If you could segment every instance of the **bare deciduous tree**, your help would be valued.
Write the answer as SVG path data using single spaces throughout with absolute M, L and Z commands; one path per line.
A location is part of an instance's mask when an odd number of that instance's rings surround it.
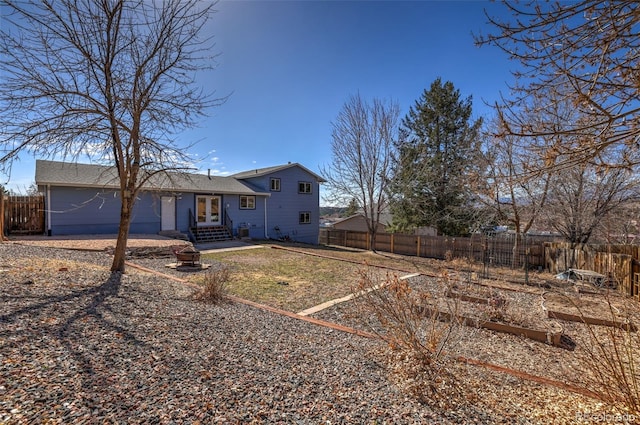
M 491 212 L 499 224 L 507 224 L 513 227 L 516 234 L 514 240 L 513 253 L 514 267 L 517 256 L 517 252 L 519 244 L 523 236 L 533 228 L 546 204 L 552 173 L 540 163 L 545 161 L 520 144 L 515 136 L 497 132 L 500 136 L 490 138 L 491 142 L 487 148 L 486 158 L 487 164 L 483 194 L 480 198 L 485 205 Z
M 618 209 L 638 200 L 638 178 L 626 169 L 612 168 L 605 170 L 597 170 L 588 165 L 577 165 L 572 168 L 565 170 L 560 174 L 555 174 L 552 180 L 549 195 L 549 201 L 544 215 L 550 226 L 563 236 L 574 247 L 580 244 L 585 244 L 589 242 L 595 230 L 602 224 L 603 220 Z
M 640 237 L 640 223 L 637 218 L 640 217 L 640 204 L 636 201 L 631 201 L 618 207 L 602 219 L 602 224 L 594 230 L 591 240 L 600 243 L 604 243 L 614 245 L 637 245 Z
M 394 102 L 375 99 L 369 104 L 357 94 L 349 98 L 332 124 L 332 153 L 333 161 L 330 165 L 323 168 L 322 173 L 327 180 L 329 192 L 327 197 L 333 201 L 345 205 L 354 200 L 362 210 L 365 218 L 370 236 L 370 248 L 375 250 L 375 238 L 381 214 L 388 208 L 386 194 L 394 145 L 397 135 L 397 127 L 399 116 L 399 106 Z
M 504 99 L 498 109 L 509 134 L 534 137 L 556 134 L 557 116 L 548 121 L 546 125 L 531 126 L 519 112 L 521 105 L 536 96 L 540 101 L 536 104 L 537 113 L 553 115 L 553 102 L 569 103 L 584 118 L 561 130 L 563 134 L 572 135 L 569 146 L 559 143 L 557 152 L 564 161 L 555 163 L 556 167 L 568 167 L 587 162 L 592 162 L 607 166 L 630 167 L 640 163 L 640 116 L 638 74 L 638 60 L 640 16 L 636 1 L 620 1 L 582 0 L 577 2 L 556 2 L 542 3 L 535 1 L 505 5 L 513 15 L 513 20 L 504 20 L 487 16 L 496 29 L 494 34 L 477 37 L 478 44 L 497 45 L 521 66 L 514 74 L 517 79 L 511 99 Z M 609 163 L 601 154 L 605 149 L 618 151 L 616 164 Z M 563 94 L 552 100 L 544 101 L 549 91 Z
M 113 271 L 124 271 L 125 253 L 132 211 L 138 193 L 148 180 L 161 173 L 184 170 L 189 162 L 188 148 L 177 140 L 175 133 L 194 124 L 207 107 L 220 103 L 194 85 L 194 76 L 198 70 L 211 67 L 210 40 L 203 37 L 203 27 L 210 17 L 214 3 L 186 0 L 158 2 L 142 0 L 63 0 L 23 1 L 1 0 L 2 16 L 0 49 L 2 78 L 0 82 L 0 164 L 6 171 L 21 152 L 73 161 L 84 155 L 97 161 L 114 165 L 118 172 L 121 214 L 118 238 L 112 266 Z

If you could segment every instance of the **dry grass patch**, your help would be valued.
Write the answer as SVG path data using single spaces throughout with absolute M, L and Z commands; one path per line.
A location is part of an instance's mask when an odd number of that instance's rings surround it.
M 245 250 L 205 254 L 203 261 L 219 261 L 230 269 L 228 288 L 230 294 L 296 312 L 351 293 L 358 281 L 358 272 L 366 265 L 356 264 L 283 250 L 265 248 L 260 250 Z

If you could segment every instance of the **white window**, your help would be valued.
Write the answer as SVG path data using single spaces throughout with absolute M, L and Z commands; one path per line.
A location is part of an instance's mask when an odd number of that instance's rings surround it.
M 240 198 L 240 209 L 255 209 L 255 196 L 245 196 L 241 195 Z
M 312 189 L 312 186 L 310 182 L 299 182 L 299 193 L 303 193 L 310 194 Z
M 280 178 L 271 178 L 270 181 L 270 190 L 273 191 L 280 191 L 281 189 L 281 182 Z
M 311 216 L 310 212 L 300 212 L 299 217 L 299 223 L 302 224 L 309 224 L 310 222 Z

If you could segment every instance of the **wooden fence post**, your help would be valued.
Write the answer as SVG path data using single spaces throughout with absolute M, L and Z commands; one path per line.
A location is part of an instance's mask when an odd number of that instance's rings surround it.
M 6 240 L 4 232 L 5 230 L 5 199 L 4 190 L 2 186 L 0 186 L 0 242 L 4 242 Z

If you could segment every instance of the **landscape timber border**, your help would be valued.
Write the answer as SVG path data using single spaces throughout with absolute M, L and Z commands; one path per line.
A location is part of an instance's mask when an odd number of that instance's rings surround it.
M 542 384 L 550 386 L 601 401 L 604 401 L 601 395 L 587 389 L 556 380 L 535 375 L 522 371 L 509 368 L 475 359 L 458 356 L 456 360 L 463 363 L 502 373 L 535 383 Z M 378 335 L 365 332 L 330 322 L 312 318 L 308 316 L 303 316 L 284 310 L 251 301 L 237 297 L 231 296 L 229 300 L 250 306 L 260 309 L 317 325 L 371 339 L 383 339 Z M 200 286 L 180 278 L 153 270 L 128 261 L 127 260 L 126 265 L 148 273 L 151 273 L 188 286 L 196 290 L 201 290 Z

